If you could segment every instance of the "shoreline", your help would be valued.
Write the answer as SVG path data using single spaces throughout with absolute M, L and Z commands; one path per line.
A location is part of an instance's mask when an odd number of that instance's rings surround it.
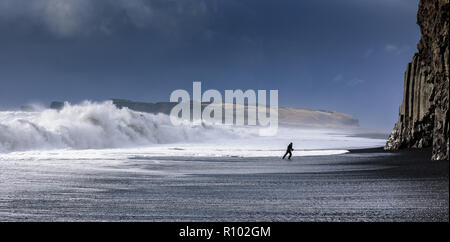
M 13 167 L 7 162 L 0 162 L 0 170 L 4 171 L 0 177 L 0 209 L 3 221 L 182 221 L 190 222 L 225 221 L 247 222 L 258 221 L 326 222 L 339 221 L 351 222 L 366 221 L 378 222 L 449 221 L 449 161 L 429 161 L 429 150 L 402 150 L 398 152 L 387 152 L 379 148 L 358 149 L 338 155 L 295 157 L 290 161 L 282 160 L 278 157 L 258 157 L 244 158 L 224 157 L 210 158 L 188 157 L 161 157 L 130 159 L 112 164 L 80 159 L 67 165 L 67 160 L 57 160 L 39 163 L 31 166 L 29 162 L 16 162 Z
M 417 155 L 421 158 L 427 159 L 428 156 L 430 161 L 431 161 L 432 147 L 420 148 L 406 148 L 393 151 L 390 151 L 384 150 L 384 147 L 374 147 L 372 148 L 352 149 L 348 149 L 349 153 L 357 154 L 358 153 L 376 153 L 397 154 L 401 154 L 410 155 L 412 154 Z

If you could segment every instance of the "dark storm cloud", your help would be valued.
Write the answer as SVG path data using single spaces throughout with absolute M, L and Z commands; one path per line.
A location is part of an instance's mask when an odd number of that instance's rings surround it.
M 416 23 L 417 0 L 312 0 L 308 1 L 294 0 L 0 0 L 0 108 L 16 107 L 28 102 L 41 102 L 46 105 L 53 100 L 66 100 L 77 102 L 85 99 L 102 100 L 113 97 L 147 101 L 167 101 L 172 90 L 181 88 L 190 90 L 193 81 L 202 81 L 204 89 L 279 89 L 279 105 L 333 110 L 352 114 L 359 118 L 362 126 L 377 127 L 388 131 L 393 126 L 401 100 L 404 69 L 416 49 L 419 33 Z
M 187 18 L 197 18 L 206 15 L 207 11 L 206 0 L 185 0 L 181 1 L 167 0 L 99 0 L 95 1 L 89 0 L 35 0 L 31 1 L 27 0 L 2 0 L 0 3 L 0 16 L 5 21 L 15 22 L 16 21 L 23 21 L 27 24 L 37 27 L 42 26 L 47 31 L 58 36 L 67 37 L 83 34 L 111 34 L 117 29 L 121 27 L 133 26 L 139 28 L 154 28 L 167 31 L 171 29 L 181 28 L 180 24 Z

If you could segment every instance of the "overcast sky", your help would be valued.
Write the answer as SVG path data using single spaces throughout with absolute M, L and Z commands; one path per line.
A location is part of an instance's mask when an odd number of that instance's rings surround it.
M 361 126 L 386 131 L 391 130 L 396 119 L 402 96 L 404 70 L 415 51 L 420 34 L 416 21 L 417 0 L 314 0 L 309 1 L 291 0 L 106 0 L 0 0 L 0 109 L 14 108 L 29 103 L 40 103 L 47 105 L 54 100 L 66 100 L 76 103 L 86 99 L 98 101 L 114 97 L 143 101 L 168 101 L 170 93 L 175 89 L 191 90 L 193 81 L 203 81 L 203 89 L 279 89 L 279 106 L 332 110 L 351 114 L 360 119 Z

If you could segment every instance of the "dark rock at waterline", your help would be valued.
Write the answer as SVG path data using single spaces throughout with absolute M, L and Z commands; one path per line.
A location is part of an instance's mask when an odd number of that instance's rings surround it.
M 54 101 L 50 104 L 50 108 L 52 109 L 61 110 L 64 106 L 64 102 Z
M 421 38 L 417 46 L 418 50 L 413 57 L 412 61 L 407 65 L 404 82 L 403 101 L 399 110 L 399 119 L 389 137 L 385 147 L 386 150 L 395 150 L 403 148 L 420 148 L 432 146 L 432 160 L 449 160 L 449 141 L 448 137 L 449 129 L 449 12 L 449 0 L 420 0 L 417 17 L 417 22 L 421 29 Z

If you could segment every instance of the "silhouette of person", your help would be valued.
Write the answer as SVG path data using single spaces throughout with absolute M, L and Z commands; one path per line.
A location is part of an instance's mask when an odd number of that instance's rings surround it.
M 292 155 L 292 153 L 293 149 L 294 151 L 293 147 L 293 143 L 291 142 L 288 146 L 286 152 L 283 157 L 282 159 L 283 159 L 285 158 L 288 153 L 289 155 L 288 159 L 290 160 Z

